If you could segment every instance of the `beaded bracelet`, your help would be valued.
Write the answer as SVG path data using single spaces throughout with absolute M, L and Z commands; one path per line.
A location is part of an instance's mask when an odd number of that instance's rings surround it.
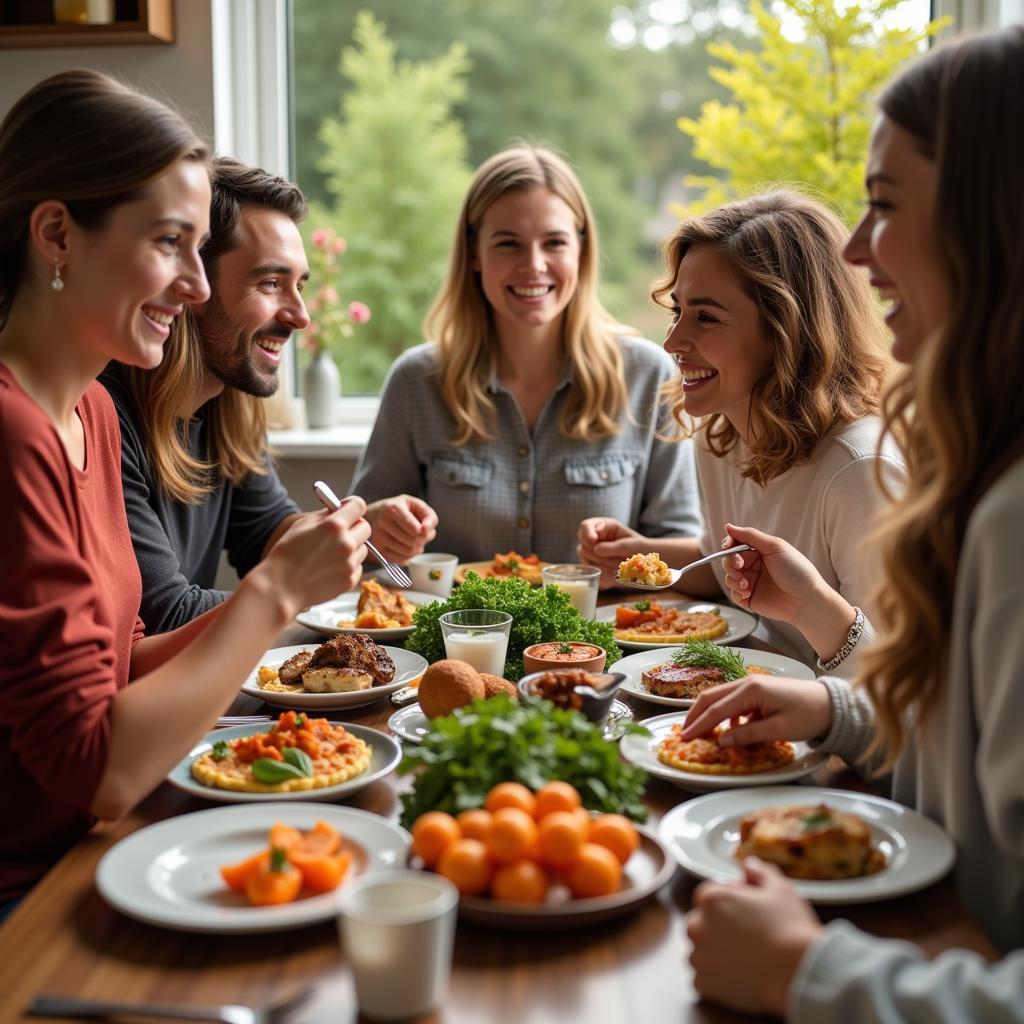
M 857 645 L 863 632 L 865 624 L 865 617 L 863 611 L 858 607 L 854 607 L 855 618 L 844 643 L 832 657 L 825 662 L 818 658 L 817 663 L 818 668 L 827 672 L 836 669 L 851 653 Z

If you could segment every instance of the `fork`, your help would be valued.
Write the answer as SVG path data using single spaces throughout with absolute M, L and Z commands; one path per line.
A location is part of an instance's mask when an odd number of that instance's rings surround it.
M 216 725 L 217 728 L 221 728 L 242 725 L 262 723 L 271 721 L 271 717 L 267 715 L 226 715 L 218 718 Z
M 377 558 L 383 568 L 395 583 L 402 588 L 412 588 L 412 580 L 403 569 L 387 560 L 370 540 L 366 540 L 367 549 Z M 341 502 L 328 484 L 322 481 L 316 481 L 313 486 L 314 492 L 323 505 L 331 511 L 337 511 L 341 506 Z
M 294 1014 L 312 998 L 316 989 L 309 988 L 281 1002 L 262 1009 L 234 1004 L 215 1006 L 179 1005 L 163 1003 L 130 1003 L 41 994 L 35 996 L 28 1008 L 30 1015 L 58 1017 L 107 1017 L 125 1015 L 149 1017 L 164 1019 L 216 1022 L 223 1024 L 286 1024 L 294 1019 Z
M 669 588 L 678 581 L 681 576 L 691 570 L 709 563 L 717 559 L 746 551 L 753 550 L 749 545 L 741 544 L 729 548 L 716 551 L 679 569 L 669 569 L 670 577 L 669 582 L 662 584 L 649 584 L 622 580 L 616 572 L 616 582 L 625 587 L 641 590 L 660 590 Z

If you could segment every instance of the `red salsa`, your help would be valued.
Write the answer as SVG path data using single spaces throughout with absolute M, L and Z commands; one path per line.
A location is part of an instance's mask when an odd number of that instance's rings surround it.
M 530 655 L 539 660 L 565 662 L 570 663 L 588 661 L 603 654 L 603 650 L 595 645 L 572 642 L 559 642 L 555 641 L 536 645 L 530 649 Z

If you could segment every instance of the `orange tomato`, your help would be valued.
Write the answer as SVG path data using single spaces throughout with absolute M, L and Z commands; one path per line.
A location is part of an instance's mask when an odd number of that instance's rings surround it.
M 537 824 L 527 812 L 515 807 L 503 807 L 494 812 L 487 845 L 494 859 L 502 863 L 508 863 L 526 858 L 533 858 L 536 854 L 538 833 Z
M 581 898 L 606 896 L 618 891 L 621 884 L 622 867 L 619 861 L 612 852 L 605 847 L 589 842 L 583 845 L 575 861 L 570 867 L 567 878 L 568 885 L 574 897 Z
M 447 848 L 462 837 L 460 826 L 452 816 L 444 812 L 432 811 L 420 816 L 412 826 L 412 852 L 422 858 L 427 867 L 434 868 Z
M 477 808 L 464 811 L 456 816 L 456 820 L 460 827 L 463 837 L 472 838 L 487 843 L 493 819 L 490 812 L 482 808 Z
M 508 781 L 500 783 L 494 786 L 487 795 L 485 802 L 486 809 L 492 813 L 504 807 L 511 807 L 519 809 L 533 817 L 536 803 L 534 795 L 527 787 L 517 782 Z
M 517 902 L 541 903 L 546 899 L 548 887 L 548 879 L 542 868 L 532 860 L 522 860 L 500 866 L 495 874 L 491 887 L 491 894 L 494 899 Z
M 330 891 L 338 887 L 348 871 L 351 861 L 351 851 L 345 850 L 338 854 L 313 853 L 302 851 L 290 851 L 288 857 L 301 874 L 304 886 L 312 892 L 321 893 Z
M 587 827 L 574 813 L 563 811 L 555 811 L 542 818 L 538 825 L 538 849 L 540 860 L 547 866 L 554 868 L 567 868 L 574 862 L 587 839 Z
M 303 836 L 298 848 L 304 852 L 311 854 L 332 855 L 337 853 L 341 845 L 341 837 L 335 829 L 324 820 L 318 820 L 313 827 Z
M 284 849 L 274 848 L 261 868 L 246 879 L 245 891 L 250 903 L 256 906 L 273 905 L 291 902 L 298 896 L 303 884 L 303 877 L 300 871 L 289 862 L 287 853 Z
M 270 853 L 269 849 L 265 849 L 236 864 L 220 866 L 220 872 L 227 885 L 234 891 L 244 892 L 248 878 L 259 871 L 262 867 L 264 862 L 269 860 Z
M 485 892 L 490 884 L 493 867 L 491 858 L 486 846 L 480 840 L 461 838 L 451 843 L 444 851 L 437 866 L 437 872 L 451 881 L 463 894 L 478 895 Z
M 551 813 L 565 811 L 573 811 L 581 806 L 581 799 L 577 790 L 571 785 L 563 781 L 551 781 L 537 791 L 535 800 L 536 804 L 535 817 L 539 820 Z
M 617 814 L 603 814 L 592 820 L 589 829 L 589 841 L 604 847 L 611 851 L 623 866 L 640 845 L 640 838 L 633 824 L 624 816 Z
M 302 843 L 303 837 L 302 833 L 296 828 L 277 822 L 271 827 L 269 835 L 269 846 L 273 849 L 289 850 L 298 846 Z

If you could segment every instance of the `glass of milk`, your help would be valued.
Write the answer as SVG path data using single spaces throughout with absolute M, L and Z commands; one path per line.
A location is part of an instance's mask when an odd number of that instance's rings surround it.
M 440 620 L 447 658 L 466 661 L 480 671 L 503 677 L 509 635 L 513 616 L 504 612 L 486 609 L 464 609 L 446 613 L 440 616 Z
M 600 568 L 578 564 L 554 564 L 542 568 L 543 581 L 545 585 L 554 584 L 567 593 L 571 601 L 584 619 L 595 619 L 600 577 Z

